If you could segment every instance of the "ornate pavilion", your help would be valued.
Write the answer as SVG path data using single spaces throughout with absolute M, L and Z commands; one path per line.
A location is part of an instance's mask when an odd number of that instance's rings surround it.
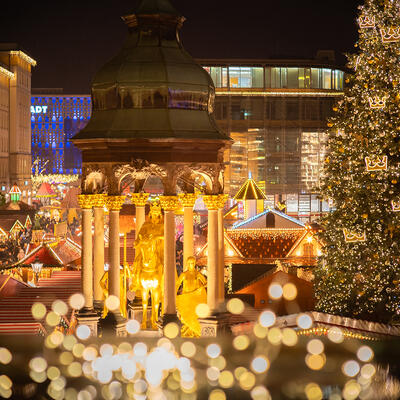
M 135 192 L 131 198 L 136 207 L 136 232 L 144 224 L 145 208 L 149 195 L 143 189 L 147 179 L 157 177 L 162 183 L 164 192 L 160 199 L 164 214 L 164 273 L 163 324 L 177 320 L 175 277 L 175 211 L 183 205 L 184 209 L 184 259 L 193 255 L 193 207 L 198 194 L 194 192 L 200 180 L 204 185 L 203 199 L 208 209 L 208 262 L 207 303 L 215 315 L 204 322 L 203 334 L 215 335 L 219 328 L 219 319 L 216 312 L 224 297 L 223 278 L 223 209 L 226 199 L 224 195 L 224 150 L 232 140 L 218 129 L 213 115 L 214 109 L 215 87 L 209 75 L 183 48 L 179 33 L 185 19 L 167 0 L 143 0 L 134 13 L 122 17 L 129 31 L 125 44 L 118 54 L 95 75 L 92 86 L 93 114 L 88 126 L 73 138 L 74 144 L 81 149 L 83 157 L 82 191 L 79 200 L 82 211 L 82 288 L 86 303 L 78 317 L 78 323 L 88 325 L 96 335 L 98 317 L 95 308 L 101 308 L 103 299 L 100 281 L 104 271 L 104 205 L 109 211 L 109 294 L 120 298 L 120 238 L 119 215 L 125 200 L 123 193 L 126 182 L 134 182 Z M 114 311 L 107 317 L 118 335 L 123 332 L 125 321 L 119 313 Z M 92 221 L 94 225 L 94 243 L 92 243 Z

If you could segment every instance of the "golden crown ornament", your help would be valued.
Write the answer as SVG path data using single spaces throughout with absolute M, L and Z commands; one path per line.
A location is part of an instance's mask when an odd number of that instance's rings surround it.
M 375 28 L 375 16 L 363 15 L 358 18 L 358 22 L 361 29 Z
M 391 43 L 400 41 L 400 27 L 391 27 L 387 28 L 384 28 L 380 29 L 380 31 L 383 43 Z
M 371 109 L 381 109 L 385 108 L 386 104 L 387 97 L 373 96 L 368 98 L 369 104 Z
M 378 156 L 374 157 L 367 157 L 365 158 L 366 168 L 368 172 L 379 171 L 386 171 L 388 167 L 388 157 L 386 156 Z
M 345 240 L 347 243 L 364 242 L 366 241 L 366 233 L 365 231 L 361 234 L 349 230 L 345 228 L 343 230 Z
M 394 201 L 396 200 L 392 200 L 391 203 L 392 207 L 392 211 L 395 212 L 400 212 L 400 200 Z

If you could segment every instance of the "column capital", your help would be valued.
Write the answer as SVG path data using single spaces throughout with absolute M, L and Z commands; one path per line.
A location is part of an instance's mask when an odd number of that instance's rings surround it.
M 196 193 L 180 193 L 179 196 L 180 201 L 184 208 L 185 207 L 193 207 L 198 197 Z
M 164 210 L 165 211 L 175 211 L 180 208 L 180 204 L 179 199 L 177 196 L 160 196 L 160 202 L 161 206 Z
M 225 194 L 220 194 L 219 196 L 218 194 L 219 200 L 219 208 L 222 209 L 224 208 L 225 204 L 229 197 L 229 195 Z
M 125 201 L 126 196 L 107 196 L 105 200 L 106 207 L 107 207 L 109 211 L 120 211 L 121 208 Z
M 132 203 L 136 206 L 140 207 L 144 207 L 147 203 L 148 199 L 150 195 L 149 193 L 133 193 L 131 199 Z
M 82 195 L 78 195 L 78 202 L 79 206 L 83 209 L 92 209 L 94 205 L 94 196 L 92 195 L 80 194 Z
M 94 194 L 96 195 L 92 195 L 93 201 L 93 207 L 96 208 L 103 208 L 105 204 L 105 199 L 106 201 L 107 195 L 105 194 Z
M 204 195 L 203 198 L 203 200 L 208 210 L 217 210 L 222 207 L 220 207 L 220 203 L 221 201 L 219 195 Z

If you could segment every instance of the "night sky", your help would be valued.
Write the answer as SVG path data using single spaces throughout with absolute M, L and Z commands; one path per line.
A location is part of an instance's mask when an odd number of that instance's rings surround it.
M 353 52 L 357 35 L 356 16 L 358 6 L 363 0 L 207 0 L 171 0 L 174 6 L 187 18 L 181 36 L 186 49 L 197 58 L 313 58 L 318 49 L 335 49 L 339 63 L 344 63 L 343 52 Z M 27 2 L 9 1 L 3 3 L 0 18 L 0 42 L 16 42 L 38 61 L 38 66 L 33 70 L 32 88 L 64 88 L 64 93 L 74 94 L 89 93 L 91 79 L 96 71 L 120 49 L 128 29 L 119 17 L 134 10 L 136 0 L 50 0 L 36 1 Z

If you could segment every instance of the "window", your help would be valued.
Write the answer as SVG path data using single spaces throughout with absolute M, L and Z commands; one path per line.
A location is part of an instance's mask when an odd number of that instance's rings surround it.
M 332 70 L 328 69 L 324 69 L 322 70 L 323 78 L 323 89 L 332 89 Z
M 299 102 L 297 101 L 287 101 L 286 106 L 286 119 L 289 120 L 299 120 Z
M 299 69 L 297 68 L 287 68 L 287 87 L 296 89 L 299 88 Z
M 321 70 L 316 68 L 311 68 L 311 87 L 315 89 L 317 89 L 321 87 L 321 79 L 320 74 Z
M 229 71 L 230 87 L 233 88 L 261 88 L 264 86 L 263 77 L 263 68 L 253 67 L 229 67 Z
M 273 67 L 272 69 L 271 67 L 271 88 L 281 88 L 281 70 L 282 69 Z

